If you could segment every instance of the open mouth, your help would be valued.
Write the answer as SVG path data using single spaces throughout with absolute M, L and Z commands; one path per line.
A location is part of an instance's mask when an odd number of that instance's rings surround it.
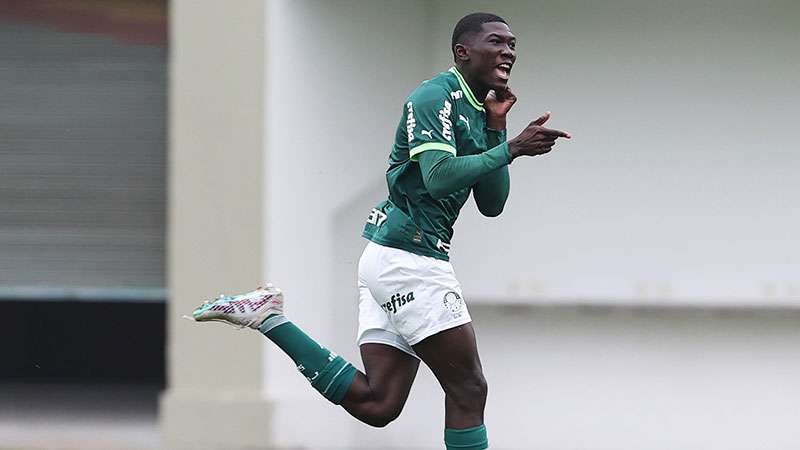
M 495 71 L 498 77 L 504 80 L 508 80 L 509 79 L 512 66 L 510 63 L 503 63 L 496 66 Z

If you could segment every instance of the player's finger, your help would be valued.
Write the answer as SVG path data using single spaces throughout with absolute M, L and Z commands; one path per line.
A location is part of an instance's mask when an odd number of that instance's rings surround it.
M 542 141 L 540 144 L 541 147 L 551 147 L 556 144 L 554 140 L 548 140 L 546 141 Z
M 544 114 L 534 121 L 531 123 L 534 125 L 540 126 L 544 124 L 549 119 L 551 114 L 550 111 L 548 111 L 544 113 Z
M 560 137 L 567 138 L 567 139 L 571 138 L 571 135 L 567 132 L 559 130 L 545 128 L 541 128 L 540 131 L 544 134 L 550 136 Z

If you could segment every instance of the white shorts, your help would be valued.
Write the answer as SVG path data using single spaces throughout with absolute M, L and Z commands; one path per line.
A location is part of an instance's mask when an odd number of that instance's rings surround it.
M 428 337 L 445 330 L 471 322 L 471 318 L 463 298 L 460 284 L 456 279 L 452 266 L 449 262 L 415 254 L 406 251 L 369 242 L 360 258 L 358 270 L 359 304 L 359 316 L 358 345 L 369 343 L 380 343 L 395 347 L 413 356 L 417 356 L 411 347 Z

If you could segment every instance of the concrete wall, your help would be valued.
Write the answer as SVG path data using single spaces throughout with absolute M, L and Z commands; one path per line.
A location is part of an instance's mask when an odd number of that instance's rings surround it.
M 249 290 L 261 283 L 264 268 L 263 175 L 262 167 L 264 151 L 265 7 L 263 0 L 239 1 L 234 9 L 216 1 L 176 0 L 170 2 L 169 139 L 168 285 L 170 293 L 167 330 L 168 388 L 161 401 L 160 418 L 164 444 L 169 449 L 217 449 L 250 448 L 268 441 L 264 423 L 270 421 L 268 401 L 260 396 L 263 381 L 262 342 L 257 335 L 243 335 L 223 326 L 200 326 L 184 319 L 200 303 L 221 293 L 229 294 Z

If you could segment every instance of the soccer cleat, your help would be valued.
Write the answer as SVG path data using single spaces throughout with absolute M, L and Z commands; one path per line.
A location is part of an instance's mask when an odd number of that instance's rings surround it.
M 251 292 L 233 296 L 220 295 L 217 299 L 206 301 L 193 311 L 191 319 L 198 322 L 213 321 L 224 322 L 242 328 L 248 327 L 255 329 L 270 315 L 283 314 L 283 296 L 282 291 L 268 283 L 265 287 L 261 287 Z

